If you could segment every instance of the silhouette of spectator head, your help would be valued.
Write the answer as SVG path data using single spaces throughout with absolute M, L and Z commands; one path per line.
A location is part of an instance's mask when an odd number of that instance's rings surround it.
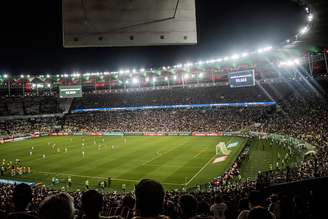
M 248 219 L 273 219 L 272 215 L 270 213 L 267 209 L 261 207 L 257 207 L 252 209 L 251 209 L 248 215 Z
M 264 201 L 264 197 L 262 193 L 260 191 L 254 190 L 250 192 L 248 197 L 250 208 L 253 208 L 257 206 L 261 206 L 262 205 Z
M 197 212 L 197 201 L 194 196 L 190 195 L 182 195 L 179 200 L 180 209 L 182 218 L 186 219 L 189 218 L 196 216 Z
M 39 213 L 40 219 L 59 219 L 57 218 L 64 219 L 72 219 L 74 216 L 74 206 L 73 199 L 69 194 L 65 193 L 60 193 L 48 197 L 41 203 Z
M 31 202 L 32 198 L 32 190 L 30 186 L 24 183 L 20 184 L 19 184 L 14 188 L 13 195 L 13 201 L 15 206 L 15 210 L 18 211 L 25 211 L 29 203 Z
M 164 190 L 161 184 L 153 180 L 149 179 L 143 179 L 135 186 L 136 204 L 136 208 L 137 214 L 142 217 L 155 217 L 159 215 L 163 210 L 164 200 L 164 194 L 165 196 Z
M 97 217 L 102 209 L 103 205 L 103 197 L 100 193 L 95 190 L 89 190 L 85 192 L 82 195 L 81 202 L 82 200 L 82 209 L 87 216 L 93 216 Z

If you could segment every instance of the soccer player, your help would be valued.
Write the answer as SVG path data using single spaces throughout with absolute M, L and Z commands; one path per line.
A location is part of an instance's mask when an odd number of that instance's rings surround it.
M 83 150 L 82 153 L 83 159 L 85 155 L 85 152 Z
M 65 154 L 68 150 L 65 146 Z
M 68 178 L 68 187 L 71 187 L 72 185 L 72 180 L 70 176 Z
M 44 160 L 46 157 L 46 155 L 44 153 L 42 157 L 43 157 Z
M 86 189 L 89 189 L 89 181 L 87 179 L 85 182 Z
M 126 145 L 127 141 L 127 138 L 124 138 L 124 142 Z
M 32 156 L 32 151 L 30 151 L 29 154 L 29 156 Z

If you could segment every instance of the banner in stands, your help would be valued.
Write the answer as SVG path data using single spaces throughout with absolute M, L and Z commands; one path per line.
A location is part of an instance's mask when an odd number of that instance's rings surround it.
M 125 134 L 122 132 L 105 132 L 104 135 L 107 136 L 122 136 Z
M 103 111 L 132 111 L 137 110 L 158 109 L 176 109 L 203 108 L 210 108 L 217 107 L 215 108 L 226 107 L 246 107 L 267 106 L 272 106 L 276 105 L 276 102 L 269 102 L 265 101 L 267 102 L 247 102 L 227 103 L 220 103 L 206 104 L 176 105 L 166 105 L 148 106 L 128 107 L 107 108 L 101 108 L 81 109 L 75 109 L 71 111 L 74 113 L 88 112 Z
M 19 184 L 24 183 L 28 185 L 33 186 L 36 184 L 33 182 L 20 181 L 12 180 L 0 179 L 0 183 L 3 184 L 8 184 L 15 185 Z
M 171 132 L 166 134 L 169 136 L 190 136 L 191 134 L 191 132 Z
M 144 133 L 144 136 L 165 136 L 165 133 Z
M 127 136 L 143 136 L 144 133 L 142 132 L 124 132 L 124 135 Z
M 202 133 L 194 132 L 193 131 L 192 136 L 222 136 L 225 135 L 221 132 L 217 133 Z

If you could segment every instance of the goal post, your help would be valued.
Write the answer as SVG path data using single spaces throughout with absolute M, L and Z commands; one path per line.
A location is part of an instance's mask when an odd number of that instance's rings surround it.
M 230 151 L 229 148 L 228 150 L 224 142 L 220 142 L 220 143 L 216 145 L 216 155 L 229 155 Z

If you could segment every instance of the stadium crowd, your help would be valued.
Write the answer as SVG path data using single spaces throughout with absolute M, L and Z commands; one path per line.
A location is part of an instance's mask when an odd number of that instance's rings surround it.
M 143 180 L 136 187 L 135 193 L 120 194 L 108 193 L 102 195 L 95 191 L 63 193 L 43 187 L 36 187 L 32 189 L 25 185 L 15 186 L 5 184 L 0 186 L 0 207 L 3 217 L 7 215 L 11 218 L 21 218 L 15 214 L 27 214 L 33 218 L 73 218 L 73 214 L 79 218 L 98 218 L 99 213 L 105 217 L 140 218 L 167 218 L 160 214 L 173 218 L 213 218 L 218 219 L 235 218 L 315 218 L 317 205 L 312 197 L 313 193 L 306 191 L 295 195 L 264 193 L 255 189 L 263 189 L 259 185 L 264 181 L 269 180 L 271 184 L 292 181 L 296 181 L 328 175 L 328 106 L 326 102 L 327 97 L 320 96 L 319 93 L 302 91 L 299 95 L 295 85 L 292 89 L 278 85 L 264 88 L 278 104 L 277 108 L 267 107 L 194 109 L 177 110 L 154 110 L 117 112 L 77 113 L 69 114 L 63 117 L 49 117 L 34 119 L 21 119 L 5 120 L 0 122 L 1 136 L 32 134 L 36 132 L 108 132 L 112 131 L 133 132 L 197 132 L 248 131 L 283 134 L 303 140 L 317 147 L 313 159 L 307 159 L 296 169 L 284 170 L 263 176 L 259 175 L 258 181 L 248 181 L 232 184 L 228 183 L 209 192 L 182 192 L 170 191 L 164 192 L 160 184 L 150 180 Z M 191 103 L 199 103 L 203 101 L 202 93 L 199 98 L 191 92 L 192 99 L 188 100 L 184 94 L 171 102 L 171 97 L 162 91 L 163 101 L 158 97 L 156 104 Z M 230 170 L 226 172 L 222 178 L 231 179 L 238 173 L 241 160 L 238 158 Z M 118 104 L 129 105 L 139 105 L 138 101 L 123 98 L 126 103 L 118 101 Z M 249 94 L 249 100 L 264 100 L 262 95 L 258 95 L 254 92 Z M 96 101 L 92 106 L 86 98 L 86 107 L 99 107 L 104 105 Z M 234 96 L 221 95 L 226 102 Z M 145 104 L 155 103 L 149 97 Z
M 1 213 L 0 218 L 38 218 L 45 219 L 60 218 L 64 219 L 81 218 L 124 218 L 128 219 L 135 218 L 195 218 L 199 219 L 204 218 L 209 219 L 236 218 L 240 219 L 245 218 L 317 218 L 310 214 L 316 209 L 310 192 L 306 191 L 293 196 L 289 196 L 285 193 L 277 194 L 269 194 L 256 189 L 255 182 L 246 182 L 242 184 L 234 185 L 227 187 L 222 187 L 219 191 L 213 192 L 183 192 L 169 191 L 165 192 L 162 186 L 158 182 L 147 179 L 142 179 L 135 187 L 134 193 L 117 194 L 111 193 L 102 194 L 94 190 L 89 190 L 82 192 L 73 192 L 65 193 L 49 189 L 45 187 L 36 187 L 32 188 L 26 184 L 10 185 L 0 185 L 1 200 L 0 205 Z

